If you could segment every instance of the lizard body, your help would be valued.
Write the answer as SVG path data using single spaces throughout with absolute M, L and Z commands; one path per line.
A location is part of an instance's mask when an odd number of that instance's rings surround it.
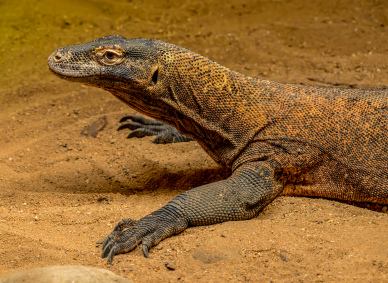
M 49 57 L 49 66 L 52 71 L 63 78 L 82 82 L 108 90 L 131 107 L 149 116 L 167 123 L 198 142 L 218 164 L 232 169 L 232 175 L 225 180 L 198 187 L 179 195 L 165 206 L 138 221 L 122 220 L 103 244 L 103 254 L 110 262 L 115 254 L 129 251 L 142 242 L 144 255 L 148 255 L 148 249 L 167 237 L 180 232 L 190 226 L 212 224 L 230 220 L 248 219 L 253 217 L 279 194 L 322 197 L 354 202 L 370 202 L 384 205 L 388 204 L 388 92 L 384 90 L 363 90 L 306 86 L 279 83 L 250 77 L 230 70 L 200 55 L 183 48 L 157 40 L 137 39 L 128 39 L 118 36 L 109 36 L 84 44 L 60 48 Z

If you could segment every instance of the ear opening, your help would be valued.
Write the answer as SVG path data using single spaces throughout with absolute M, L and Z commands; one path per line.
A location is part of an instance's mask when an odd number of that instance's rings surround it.
M 153 84 L 156 84 L 158 80 L 158 75 L 159 69 L 158 67 L 154 70 L 151 80 Z

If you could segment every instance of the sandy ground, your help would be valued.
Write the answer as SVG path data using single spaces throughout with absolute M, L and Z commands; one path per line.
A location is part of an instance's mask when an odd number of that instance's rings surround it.
M 0 274 L 17 269 L 58 264 L 81 264 L 107 268 L 136 282 L 266 282 L 270 281 L 305 282 L 388 282 L 388 215 L 328 200 L 301 198 L 280 197 L 270 205 L 255 219 L 189 229 L 179 235 L 164 241 L 152 250 L 149 259 L 145 259 L 138 248 L 130 254 L 117 256 L 112 267 L 99 257 L 101 249 L 94 243 L 109 232 L 120 219 L 127 217 L 139 218 L 160 207 L 177 194 L 192 187 L 224 178 L 226 174 L 201 149 L 195 142 L 169 145 L 154 145 L 151 138 L 126 140 L 126 132 L 116 132 L 118 119 L 125 114 L 135 113 L 109 94 L 100 90 L 62 81 L 49 73 L 46 64 L 47 56 L 57 47 L 109 34 L 120 34 L 130 37 L 153 37 L 179 44 L 205 55 L 231 68 L 247 74 L 285 82 L 312 84 L 364 86 L 388 86 L 388 4 L 384 1 L 282 1 L 276 0 L 246 1 L 180 1 L 110 1 L 106 0 L 74 1 L 6 1 L 0 1 L 0 184 Z M 81 136 L 82 128 L 105 116 L 108 124 L 96 138 Z

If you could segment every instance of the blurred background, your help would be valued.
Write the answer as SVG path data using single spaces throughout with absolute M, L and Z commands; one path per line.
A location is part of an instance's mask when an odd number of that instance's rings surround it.
M 83 41 L 110 34 L 119 34 L 129 37 L 144 37 L 157 38 L 185 46 L 210 57 L 230 67 L 250 74 L 290 81 L 304 81 L 309 78 L 317 79 L 317 72 L 321 72 L 319 80 L 343 83 L 351 81 L 345 73 L 352 72 L 352 83 L 371 83 L 382 84 L 386 68 L 387 60 L 384 54 L 388 49 L 386 42 L 388 19 L 388 4 L 382 0 L 356 1 L 358 0 L 324 1 L 293 0 L 289 1 L 276 0 L 214 1 L 179 1 L 95 0 L 79 1 L 27 0 L 13 1 L 1 0 L 0 5 L 0 53 L 2 79 L 13 80 L 6 85 L 16 86 L 20 81 L 25 82 L 26 78 L 38 80 L 43 76 L 49 78 L 45 64 L 46 58 L 56 47 Z

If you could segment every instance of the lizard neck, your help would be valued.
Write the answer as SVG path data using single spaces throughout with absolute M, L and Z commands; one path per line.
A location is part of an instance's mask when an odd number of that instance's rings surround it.
M 270 123 L 269 114 L 259 109 L 257 96 L 264 96 L 264 99 L 259 99 L 261 103 L 265 102 L 266 93 L 259 93 L 261 83 L 265 85 L 265 81 L 261 81 L 230 70 L 202 56 L 192 53 L 182 52 L 174 55 L 172 64 L 171 57 L 165 58 L 161 74 L 165 73 L 164 81 L 168 94 L 163 96 L 162 101 L 174 109 L 177 117 L 172 121 L 166 121 L 171 123 L 183 133 L 194 137 L 215 161 L 222 165 L 230 167 L 239 154 L 247 145 L 259 130 L 264 128 Z

